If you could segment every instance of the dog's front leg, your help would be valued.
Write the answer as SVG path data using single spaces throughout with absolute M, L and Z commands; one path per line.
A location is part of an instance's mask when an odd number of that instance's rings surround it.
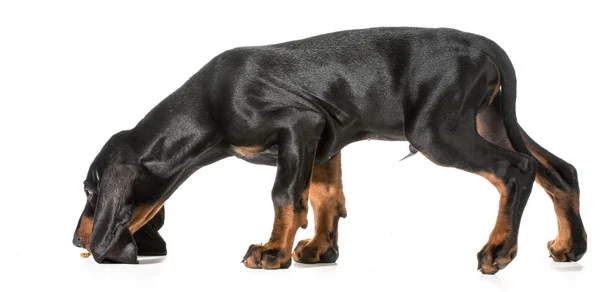
M 340 218 L 346 218 L 345 198 L 342 183 L 341 158 L 341 153 L 338 153 L 326 162 L 314 167 L 310 185 L 309 200 L 313 210 L 315 223 L 315 236 L 311 239 L 306 239 L 299 241 L 293 252 L 293 259 L 298 262 L 307 264 L 312 263 L 334 263 L 339 256 L 338 239 L 338 222 Z
M 279 151 L 277 165 L 277 171 L 274 186 L 272 190 L 272 196 L 274 207 L 274 222 L 271 236 L 268 242 L 264 244 L 254 244 L 250 246 L 242 261 L 246 267 L 269 269 L 288 268 L 291 264 L 291 254 L 296 233 L 299 227 L 306 228 L 307 222 L 308 198 L 309 185 L 318 141 L 323 128 L 323 120 L 320 116 L 313 114 L 300 114 L 289 123 L 290 119 L 286 119 L 287 126 L 279 130 L 278 137 Z

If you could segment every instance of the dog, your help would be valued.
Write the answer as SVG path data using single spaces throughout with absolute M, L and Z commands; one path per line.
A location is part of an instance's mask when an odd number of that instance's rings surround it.
M 519 125 L 515 108 L 517 87 L 515 70 L 506 52 L 497 44 L 484 36 L 449 28 L 397 27 L 374 27 L 333 32 L 271 45 L 238 47 L 219 53 L 156 106 L 132 128 L 112 135 L 91 163 L 83 184 L 87 200 L 73 236 L 73 245 L 89 250 L 96 262 L 137 264 L 139 255 L 166 255 L 166 245 L 158 232 L 164 221 L 164 204 L 176 189 L 198 169 L 231 156 L 256 164 L 276 166 L 276 175 L 271 193 L 275 218 L 270 238 L 266 244 L 251 244 L 242 261 L 247 268 L 277 269 L 290 267 L 292 260 L 303 263 L 334 263 L 338 258 L 338 221 L 347 215 L 341 175 L 341 150 L 348 144 L 368 139 L 408 142 L 412 153 L 420 153 L 436 165 L 455 168 L 481 176 L 496 187 L 500 195 L 499 211 L 488 241 L 477 254 L 478 271 L 493 275 L 516 258 L 520 220 L 535 181 L 551 196 L 558 221 L 558 236 L 546 245 L 553 260 L 560 262 L 580 260 L 587 250 L 587 237 L 579 211 L 579 186 L 576 168 L 536 143 Z M 306 228 L 309 201 L 314 212 L 315 236 L 293 246 L 298 228 Z

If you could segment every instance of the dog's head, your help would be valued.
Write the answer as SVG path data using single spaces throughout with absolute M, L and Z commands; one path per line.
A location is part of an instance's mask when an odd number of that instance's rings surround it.
M 128 226 L 133 214 L 134 185 L 139 176 L 139 168 L 133 163 L 129 163 L 130 159 L 122 147 L 118 147 L 113 141 L 109 141 L 100 152 L 89 168 L 83 189 L 86 197 L 85 205 L 77 223 L 73 238 L 73 244 L 89 251 L 97 262 L 137 263 L 137 247 Z

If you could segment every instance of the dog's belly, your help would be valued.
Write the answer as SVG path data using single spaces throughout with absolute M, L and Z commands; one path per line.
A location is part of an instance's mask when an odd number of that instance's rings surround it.
M 245 161 L 256 164 L 275 166 L 277 161 L 278 153 L 278 148 L 277 144 L 274 144 L 270 146 L 264 146 L 260 145 L 254 146 L 239 146 L 231 145 L 229 148 L 232 155 Z
M 406 137 L 399 131 L 386 131 L 382 132 L 368 131 L 359 131 L 351 133 L 344 133 L 340 136 L 331 137 L 326 135 L 321 138 L 320 142 L 315 155 L 315 165 L 319 165 L 324 163 L 337 154 L 347 145 L 356 142 L 367 140 L 396 141 L 406 141 Z M 229 148 L 232 155 L 245 161 L 250 163 L 264 165 L 276 166 L 279 153 L 277 143 L 265 146 L 261 145 L 251 146 L 239 146 L 231 145 Z

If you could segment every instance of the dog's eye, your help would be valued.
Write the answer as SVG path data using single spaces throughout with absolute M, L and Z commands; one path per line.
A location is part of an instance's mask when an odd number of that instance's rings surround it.
M 96 193 L 94 191 L 89 189 L 85 189 L 85 192 L 89 199 L 90 198 Z
M 96 197 L 97 197 L 95 192 L 91 190 L 86 190 L 87 199 L 87 203 L 93 206 L 96 204 Z

